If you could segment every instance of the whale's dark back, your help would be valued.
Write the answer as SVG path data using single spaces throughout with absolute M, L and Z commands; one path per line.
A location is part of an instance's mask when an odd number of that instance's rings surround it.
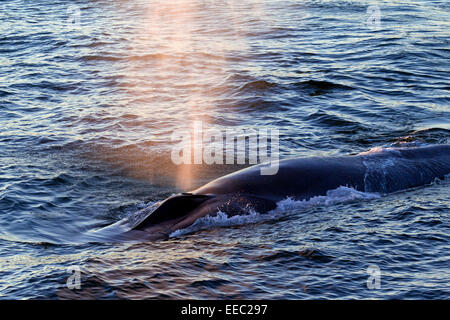
M 407 148 L 383 149 L 353 156 L 300 158 L 280 160 L 278 174 L 265 176 L 260 174 L 259 165 L 217 179 L 194 191 L 197 194 L 232 194 L 238 193 L 261 196 L 275 201 L 288 197 L 300 199 L 307 199 L 319 195 L 325 195 L 327 191 L 343 186 L 351 187 L 359 191 L 389 193 L 428 184 L 437 178 L 441 178 L 450 173 L 450 145 L 439 145 L 435 146 Z
M 424 147 L 391 149 L 383 149 L 353 156 L 322 158 L 313 158 L 291 159 L 281 161 L 278 173 L 272 176 L 261 175 L 257 165 L 217 179 L 191 192 L 170 197 L 162 202 L 160 206 L 134 229 L 142 230 L 160 223 L 182 219 L 202 206 L 209 199 L 215 199 L 214 205 L 210 206 L 214 212 L 204 211 L 205 214 L 212 214 L 220 210 L 232 214 L 249 205 L 261 213 L 274 209 L 277 201 L 290 197 L 301 200 L 320 195 L 324 195 L 330 190 L 343 186 L 348 186 L 360 191 L 384 193 L 389 193 L 425 185 L 432 182 L 437 178 L 442 179 L 445 175 L 450 174 L 450 146 L 446 145 Z
M 445 175 L 450 174 L 450 146 L 446 145 L 439 145 L 435 146 L 411 148 L 391 149 L 386 149 L 380 152 L 364 154 L 360 156 L 366 168 L 364 179 L 364 191 L 369 192 L 373 192 L 390 193 L 415 187 L 423 186 L 432 182 L 436 179 L 443 179 Z

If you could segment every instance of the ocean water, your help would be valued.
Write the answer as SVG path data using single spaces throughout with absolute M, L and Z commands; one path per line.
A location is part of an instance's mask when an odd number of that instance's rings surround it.
M 192 189 L 243 166 L 233 165 L 174 165 L 171 160 L 172 133 L 181 128 L 189 129 L 196 120 L 213 129 L 279 128 L 280 157 L 353 154 L 380 147 L 450 143 L 450 5 L 449 1 L 233 0 L 155 0 L 89 1 L 7 0 L 0 3 L 0 299 L 184 299 L 410 299 L 415 298 L 446 299 L 450 298 L 450 206 L 449 179 L 428 186 L 389 195 L 367 194 L 343 187 L 308 201 L 284 200 L 271 215 L 250 214 L 230 218 L 223 214 L 202 219 L 189 228 L 174 232 L 168 241 L 133 243 L 110 241 L 86 241 L 86 235 L 121 220 L 137 216 L 171 194 Z M 79 290 L 67 287 L 71 267 L 81 269 Z

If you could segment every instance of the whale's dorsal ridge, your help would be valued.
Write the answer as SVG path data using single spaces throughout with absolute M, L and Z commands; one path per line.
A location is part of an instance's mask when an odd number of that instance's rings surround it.
M 184 216 L 188 213 L 193 210 L 206 201 L 214 197 L 213 195 L 195 194 L 187 192 L 183 193 L 177 194 L 168 198 L 161 203 L 158 208 L 154 211 L 146 218 L 140 223 L 132 229 L 138 230 L 143 229 L 149 226 L 155 224 L 162 222 L 176 219 Z

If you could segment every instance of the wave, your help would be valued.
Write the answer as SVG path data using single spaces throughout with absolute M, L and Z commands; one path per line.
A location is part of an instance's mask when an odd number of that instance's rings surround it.
M 353 87 L 341 84 L 328 81 L 310 80 L 306 80 L 308 81 L 303 81 L 294 83 L 294 87 L 302 90 L 307 92 L 311 96 L 315 96 L 325 94 L 337 90 L 353 90 Z
M 124 57 L 120 56 L 114 56 L 110 54 L 94 54 L 92 55 L 86 55 L 81 57 L 80 59 L 87 62 L 94 61 L 104 61 L 109 62 L 116 61 L 120 61 L 124 59 Z
M 320 110 L 308 115 L 307 119 L 319 124 L 324 125 L 328 127 L 339 127 L 343 128 L 352 129 L 356 131 L 369 131 L 363 124 L 334 114 L 328 113 L 322 110 Z
M 252 81 L 247 83 L 240 87 L 238 91 L 240 92 L 255 91 L 264 91 L 277 86 L 277 84 L 263 80 L 255 80 L 257 81 Z

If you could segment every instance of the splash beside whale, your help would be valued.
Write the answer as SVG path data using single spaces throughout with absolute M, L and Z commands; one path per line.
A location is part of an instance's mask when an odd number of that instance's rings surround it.
M 307 200 L 316 196 L 326 195 L 328 191 L 343 186 L 350 187 L 358 191 L 386 194 L 429 184 L 436 179 L 442 179 L 450 173 L 450 145 L 433 145 L 435 146 L 399 148 L 378 149 L 352 156 L 296 158 L 279 161 L 279 172 L 274 175 L 260 175 L 260 165 L 253 166 L 216 179 L 193 191 L 172 196 L 163 201 L 151 214 L 123 235 L 123 239 L 140 239 L 151 240 L 166 239 L 174 231 L 188 227 L 201 217 L 216 215 L 219 211 L 231 216 L 252 210 L 262 213 L 266 213 L 276 208 L 278 202 L 289 197 L 295 200 Z

